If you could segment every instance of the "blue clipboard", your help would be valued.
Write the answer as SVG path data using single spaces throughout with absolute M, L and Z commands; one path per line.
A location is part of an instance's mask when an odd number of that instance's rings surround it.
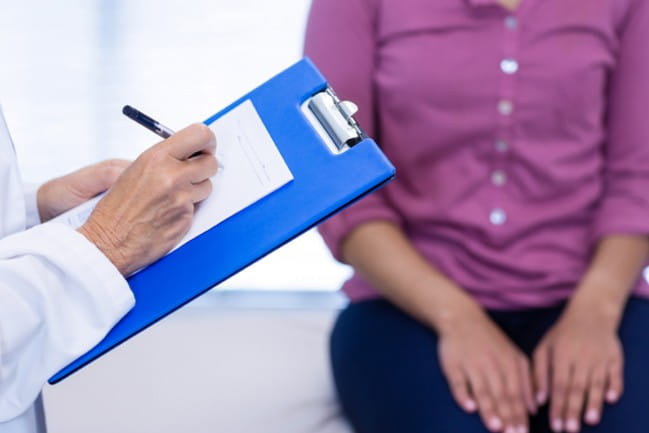
M 384 185 L 394 177 L 395 170 L 373 140 L 365 136 L 353 119 L 353 104 L 338 101 L 325 79 L 309 59 L 303 59 L 204 122 L 208 125 L 245 101 L 252 102 L 294 177 L 292 181 L 194 239 L 128 279 L 137 304 L 109 333 L 99 344 L 50 378 L 49 383 L 54 385 L 238 272 L 326 219 L 350 204 Z

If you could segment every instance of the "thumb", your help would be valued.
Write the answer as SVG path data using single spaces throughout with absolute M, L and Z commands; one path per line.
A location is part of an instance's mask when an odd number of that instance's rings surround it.
M 111 188 L 116 181 L 126 168 L 130 165 L 131 161 L 116 159 L 111 159 L 83 168 L 63 177 L 62 179 L 69 192 L 83 201 L 87 200 Z

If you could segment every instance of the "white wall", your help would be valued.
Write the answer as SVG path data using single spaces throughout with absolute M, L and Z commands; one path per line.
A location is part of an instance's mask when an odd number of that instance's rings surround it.
M 156 141 L 156 136 L 123 118 L 120 108 L 125 104 L 131 104 L 175 129 L 204 119 L 255 86 L 300 58 L 305 21 L 310 2 L 305 0 L 64 0 L 53 2 L 0 0 L 0 98 L 13 135 L 24 177 L 32 181 L 42 181 L 99 160 L 111 157 L 132 158 Z M 311 232 L 226 283 L 228 288 L 336 290 L 350 272 L 334 262 L 317 234 Z

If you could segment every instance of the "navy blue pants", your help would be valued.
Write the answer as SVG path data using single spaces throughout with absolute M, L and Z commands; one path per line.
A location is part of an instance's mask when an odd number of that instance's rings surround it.
M 336 387 L 343 410 L 357 433 L 487 433 L 478 415 L 463 412 L 453 399 L 439 365 L 437 353 L 437 339 L 436 334 L 383 299 L 350 304 L 338 318 L 331 337 L 331 358 Z M 602 422 L 597 427 L 583 426 L 581 431 L 585 433 L 649 433 L 649 301 L 633 297 L 628 304 L 619 331 L 625 354 L 624 393 L 617 405 L 604 407 Z M 490 312 L 491 317 L 527 355 L 531 354 L 540 340 L 557 319 L 564 307 L 557 307 L 519 312 Z M 551 433 L 546 406 L 531 421 L 531 433 Z

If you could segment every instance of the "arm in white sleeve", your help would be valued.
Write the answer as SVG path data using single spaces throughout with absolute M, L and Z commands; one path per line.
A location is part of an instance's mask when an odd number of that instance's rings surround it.
M 0 240 L 0 424 L 23 413 L 33 402 L 49 377 L 97 344 L 117 322 L 134 304 L 134 298 L 125 279 L 102 253 L 82 235 L 67 226 L 54 223 L 47 223 Z

